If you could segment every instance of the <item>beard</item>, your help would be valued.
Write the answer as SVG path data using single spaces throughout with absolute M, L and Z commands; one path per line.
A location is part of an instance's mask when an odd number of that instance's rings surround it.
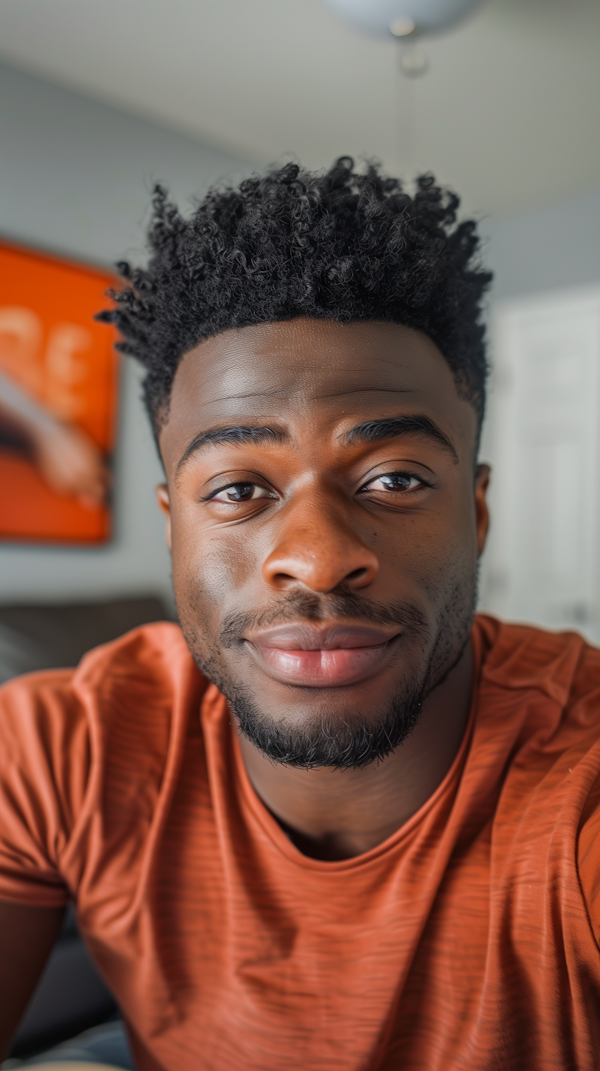
M 316 724 L 308 724 L 304 727 L 291 727 L 275 723 L 260 711 L 250 696 L 238 690 L 227 696 L 240 732 L 272 762 L 296 768 L 307 769 L 326 767 L 341 769 L 360 768 L 386 756 L 400 746 L 417 724 L 425 693 L 424 687 L 418 685 L 410 690 L 404 689 L 395 696 L 388 708 L 370 717 L 370 724 L 353 725 L 349 722 L 322 716 Z
M 200 671 L 219 688 L 228 701 L 238 729 L 266 758 L 275 763 L 302 769 L 325 767 L 341 769 L 360 768 L 382 759 L 398 748 L 413 731 L 419 719 L 423 703 L 432 690 L 442 683 L 461 658 L 468 642 L 476 603 L 477 577 L 473 577 L 470 586 L 462 575 L 448 585 L 446 600 L 433 633 L 421 609 L 405 601 L 383 607 L 351 592 L 322 596 L 299 591 L 289 593 L 260 614 L 239 613 L 226 615 L 220 635 L 220 643 L 210 651 L 200 649 L 196 615 L 180 613 L 181 626 L 192 655 Z M 248 688 L 233 679 L 222 653 L 223 649 L 241 649 L 245 631 L 300 619 L 316 622 L 338 619 L 399 626 L 399 631 L 409 638 L 414 656 L 387 706 L 360 717 L 335 718 L 322 711 L 317 719 L 308 709 L 301 725 L 288 725 L 265 714 Z

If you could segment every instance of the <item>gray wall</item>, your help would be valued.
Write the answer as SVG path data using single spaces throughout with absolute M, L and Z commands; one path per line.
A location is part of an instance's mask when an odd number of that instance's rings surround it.
M 495 273 L 493 301 L 541 291 L 587 284 L 600 281 L 600 192 L 525 214 L 506 218 L 489 219 L 482 223 L 482 232 L 487 238 L 485 251 L 487 262 Z
M 490 298 L 490 305 L 508 298 L 600 282 L 600 192 L 517 216 L 484 219 L 480 225 L 485 263 L 494 273 L 494 281 Z M 481 457 L 488 462 L 491 458 L 492 430 L 487 420 L 482 433 Z M 493 393 L 493 374 L 489 389 Z
M 248 165 L 198 142 L 0 65 L 0 234 L 31 245 L 67 253 L 93 262 L 111 264 L 122 255 L 140 256 L 143 249 L 143 229 L 152 181 L 164 180 L 182 205 L 221 176 L 235 180 L 250 170 Z M 139 379 L 131 362 L 124 362 L 115 492 L 116 538 L 102 550 L 0 544 L 0 602 L 105 597 L 115 594 L 154 592 L 170 597 L 170 563 L 164 543 L 164 525 L 154 501 L 153 487 L 162 475 L 139 399 Z
M 485 238 L 485 260 L 495 274 L 491 303 L 521 296 L 600 282 L 600 192 L 514 217 L 488 219 L 482 222 L 481 231 Z M 490 386 L 489 417 L 484 426 L 480 453 L 482 460 L 492 463 L 492 479 L 489 498 L 491 517 L 490 551 L 494 532 L 494 515 L 501 505 L 496 499 L 494 479 L 494 407 L 493 402 L 494 378 L 492 369 Z M 480 605 L 482 609 L 496 609 L 490 584 L 490 562 L 484 553 L 480 581 Z M 491 355 L 493 364 L 493 344 Z

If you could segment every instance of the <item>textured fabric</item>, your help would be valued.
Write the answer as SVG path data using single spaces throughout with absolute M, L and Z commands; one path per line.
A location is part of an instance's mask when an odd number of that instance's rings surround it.
M 0 689 L 0 897 L 32 904 L 60 904 L 75 896 L 82 930 L 126 1017 L 138 1071 L 290 1071 L 463 1071 L 597 1069 L 600 1064 L 600 653 L 574 634 L 553 634 L 478 617 L 473 632 L 476 672 L 472 713 L 465 739 L 447 776 L 424 806 L 387 841 L 357 859 L 330 863 L 308 859 L 296 849 L 256 796 L 246 776 L 224 699 L 200 678 L 176 625 L 147 626 L 87 655 L 77 671 L 50 671 L 21 678 Z

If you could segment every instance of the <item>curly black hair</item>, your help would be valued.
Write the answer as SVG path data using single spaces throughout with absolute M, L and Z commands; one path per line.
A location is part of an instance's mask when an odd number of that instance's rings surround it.
M 145 399 L 156 433 L 167 416 L 171 388 L 180 358 L 204 339 L 229 329 L 305 317 L 331 319 L 341 323 L 365 320 L 391 321 L 421 330 L 437 344 L 452 370 L 459 393 L 473 405 L 481 422 L 484 410 L 487 367 L 481 311 L 482 298 L 493 277 L 479 265 L 476 223 L 468 220 L 455 226 L 460 198 L 436 185 L 432 175 L 420 175 L 412 197 L 399 180 L 383 175 L 378 165 L 370 162 L 359 172 L 350 157 L 342 157 L 325 173 L 311 173 L 294 162 L 244 180 L 238 188 L 213 187 L 188 219 L 182 216 L 161 184 L 154 187 L 152 220 L 148 235 L 150 258 L 145 269 L 122 262 L 116 267 L 128 285 L 113 296 L 116 307 L 99 314 L 104 321 L 115 323 L 123 339 L 117 348 L 141 361 L 146 370 Z

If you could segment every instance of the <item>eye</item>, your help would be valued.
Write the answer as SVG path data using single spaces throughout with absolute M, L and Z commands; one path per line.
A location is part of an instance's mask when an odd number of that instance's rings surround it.
M 405 493 L 414 491 L 426 486 L 425 481 L 410 473 L 401 471 L 383 474 L 372 479 L 359 490 L 362 492 L 380 492 Z
M 231 484 L 223 488 L 208 496 L 208 500 L 214 502 L 220 502 L 238 504 L 262 498 L 274 498 L 278 497 L 274 493 L 259 485 L 247 482 L 240 482 Z

